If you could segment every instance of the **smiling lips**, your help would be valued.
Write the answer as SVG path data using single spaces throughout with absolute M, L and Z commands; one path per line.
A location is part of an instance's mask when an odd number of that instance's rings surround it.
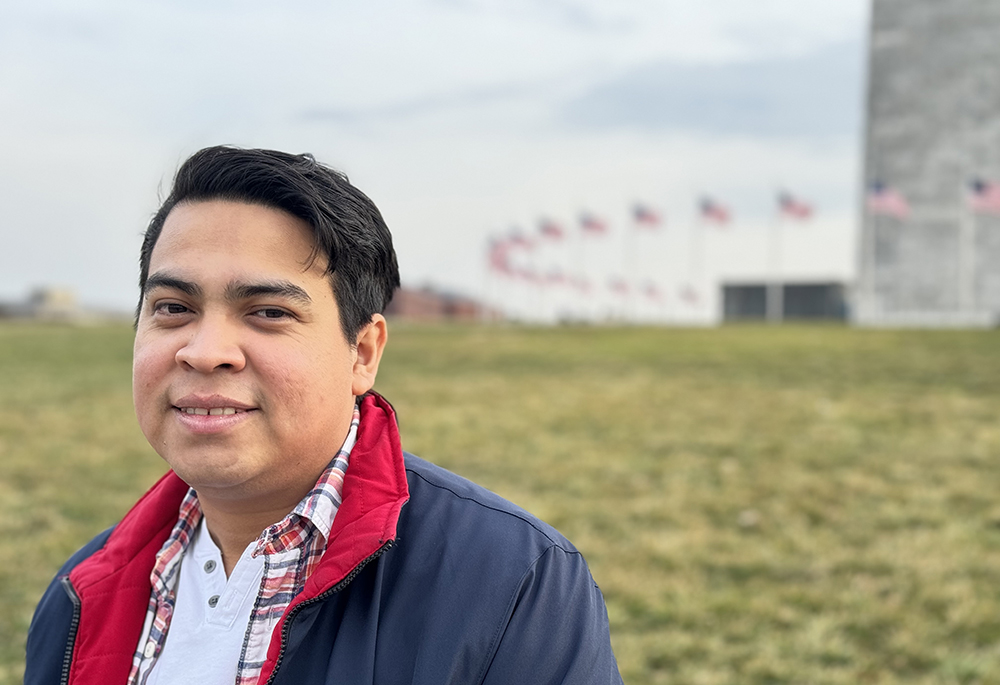
M 199 434 L 219 433 L 227 430 L 239 424 L 254 412 L 257 408 L 226 397 L 216 395 L 210 396 L 200 396 L 190 395 L 178 400 L 172 405 L 172 409 L 176 411 L 180 423 L 191 432 Z
M 182 411 L 188 414 L 195 415 L 209 415 L 213 416 L 224 415 L 230 415 L 246 411 L 247 410 L 230 407 L 215 407 L 208 409 L 200 407 L 177 407 Z

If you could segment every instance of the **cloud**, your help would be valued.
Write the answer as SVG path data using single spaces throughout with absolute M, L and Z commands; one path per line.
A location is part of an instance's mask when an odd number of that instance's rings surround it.
M 658 62 L 630 70 L 615 78 L 599 84 L 569 101 L 561 113 L 563 120 L 577 126 L 602 129 L 683 130 L 726 135 L 739 135 L 824 137 L 856 134 L 859 130 L 862 112 L 862 46 L 855 41 L 836 44 L 800 57 L 787 57 L 720 65 L 682 65 Z
M 608 14 L 606 6 L 593 6 L 573 0 L 433 0 L 440 6 L 471 13 L 506 17 L 519 22 L 547 24 L 554 27 L 589 33 L 626 33 L 634 29 L 638 22 L 632 18 L 619 14 Z
M 449 93 L 439 93 L 396 101 L 382 105 L 367 107 L 315 107 L 302 110 L 296 118 L 308 122 L 328 122 L 341 124 L 406 119 L 449 110 L 480 106 L 492 106 L 519 99 L 538 96 L 552 86 L 549 80 L 542 82 L 511 83 L 464 89 Z

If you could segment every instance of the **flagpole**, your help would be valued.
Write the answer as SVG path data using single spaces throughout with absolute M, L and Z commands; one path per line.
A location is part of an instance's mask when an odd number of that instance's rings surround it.
M 959 277 L 959 311 L 968 316 L 970 320 L 974 317 L 976 305 L 975 289 L 976 269 L 975 258 L 976 216 L 969 205 L 964 182 L 960 182 L 959 204 L 960 220 L 958 277 Z
M 535 304 L 537 323 L 543 326 L 549 323 L 548 311 L 550 307 L 550 300 L 548 290 L 549 286 L 547 280 L 548 276 L 547 261 L 543 252 L 547 251 L 546 241 L 542 238 L 538 238 L 536 244 L 535 250 L 536 258 L 534 261 L 534 270 L 536 275 L 535 286 L 537 293 Z
M 864 289 L 867 294 L 867 303 L 869 322 L 876 323 L 877 316 L 876 295 L 876 275 L 875 270 L 877 265 L 875 255 L 876 244 L 877 216 L 872 211 L 870 204 L 870 192 L 869 182 L 865 184 L 863 195 L 863 221 L 868 230 L 864 233 L 864 259 L 866 267 Z
M 692 285 L 695 289 L 695 295 L 700 293 L 703 267 L 704 253 L 703 236 L 705 225 L 704 219 L 696 219 L 694 232 L 692 240 Z
M 676 281 L 671 279 L 672 272 L 668 263 L 668 257 L 670 254 L 670 240 L 665 229 L 660 237 L 661 249 L 662 249 L 660 262 L 663 268 L 663 277 L 661 281 L 663 285 L 663 291 L 665 300 L 664 315 L 667 324 L 676 324 L 677 306 L 676 304 L 678 297 L 676 286 Z M 670 287 L 672 283 L 675 287 Z M 675 230 L 672 234 L 676 234 Z
M 672 290 L 669 286 L 671 273 L 668 263 L 668 257 L 670 250 L 668 239 L 668 235 L 664 218 L 663 230 L 659 232 L 657 240 L 659 249 L 653 253 L 659 255 L 654 260 L 653 273 L 657 275 L 656 281 L 661 285 L 662 300 L 660 309 L 661 323 L 668 324 L 672 322 L 674 314 L 674 302 L 677 295 L 671 296 Z
M 487 312 L 487 308 L 493 306 L 489 304 L 493 298 L 494 267 L 491 252 L 493 247 L 491 244 L 486 256 L 486 261 L 487 267 L 483 276 L 483 286 L 482 297 L 480 298 L 481 306 L 479 319 L 480 323 L 485 323 L 488 319 Z
M 782 223 L 780 210 L 772 223 L 769 256 L 769 276 L 766 288 L 766 320 L 772 324 L 780 324 L 783 320 L 783 284 L 780 279 Z
M 634 320 L 636 314 L 635 309 L 635 286 L 636 282 L 635 245 L 639 228 L 637 220 L 633 217 L 631 228 L 626 230 L 623 248 L 623 277 L 629 285 L 628 289 L 625 295 L 625 322 L 632 324 L 638 323 Z
M 572 241 L 568 248 L 570 257 L 569 274 L 569 279 L 571 306 L 574 318 L 581 320 L 585 318 L 578 285 L 583 278 L 582 237 L 579 232 L 567 228 L 566 241 Z M 568 228 L 573 224 L 567 224 Z

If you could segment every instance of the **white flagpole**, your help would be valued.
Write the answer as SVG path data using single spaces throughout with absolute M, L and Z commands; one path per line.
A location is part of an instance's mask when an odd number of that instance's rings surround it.
M 772 324 L 780 324 L 783 320 L 783 283 L 781 277 L 781 250 L 782 228 L 782 218 L 780 209 L 772 224 L 769 257 L 769 276 L 766 288 L 766 320 Z
M 626 229 L 623 248 L 623 278 L 628 285 L 628 289 L 625 295 L 625 321 L 632 324 L 636 323 L 635 299 L 638 281 L 635 260 L 635 244 L 639 227 L 637 220 L 633 217 L 630 228 Z
M 493 290 L 495 276 L 494 271 L 493 256 L 492 252 L 494 247 L 491 241 L 487 250 L 486 259 L 486 269 L 483 275 L 483 286 L 482 295 L 480 299 L 481 307 L 480 305 L 479 319 L 480 323 L 486 323 L 489 319 L 487 311 L 493 307 L 492 301 L 494 296 Z
M 702 285 L 704 253 L 704 235 L 706 223 L 704 219 L 699 216 L 695 221 L 694 232 L 692 238 L 692 275 L 691 279 L 693 288 L 700 304 Z
M 976 302 L 975 290 L 976 268 L 975 261 L 976 217 L 968 201 L 966 185 L 962 182 L 959 195 L 960 209 L 959 260 L 958 268 L 959 286 L 959 310 L 971 319 L 975 316 Z
M 583 296 L 578 284 L 585 279 L 585 269 L 583 253 L 583 233 L 577 229 L 574 222 L 567 223 L 566 240 L 572 242 L 567 246 L 570 254 L 569 280 L 569 296 L 572 303 L 573 316 L 581 321 L 587 319 L 587 315 L 583 301 Z
M 864 236 L 865 248 L 864 246 L 865 278 L 864 289 L 867 294 L 867 307 L 869 311 L 870 323 L 875 323 L 880 317 L 880 308 L 876 306 L 876 272 L 877 264 L 875 254 L 877 239 L 876 233 L 878 217 L 871 209 L 870 205 L 872 181 L 866 181 L 863 191 L 862 205 L 863 209 L 862 216 L 867 230 Z
M 678 294 L 676 286 L 676 274 L 679 270 L 675 268 L 671 271 L 667 260 L 671 258 L 671 240 L 665 228 L 660 238 L 662 250 L 663 277 L 661 281 L 663 285 L 663 292 L 666 303 L 664 309 L 666 322 L 676 324 Z M 676 246 L 677 241 L 675 237 L 672 241 Z M 676 266 L 676 252 L 673 256 Z M 679 232 L 673 231 L 674 236 Z

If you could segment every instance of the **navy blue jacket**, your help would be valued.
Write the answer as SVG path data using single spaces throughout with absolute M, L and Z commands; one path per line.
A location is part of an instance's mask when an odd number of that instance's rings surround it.
M 611 647 L 605 604 L 579 552 L 553 528 L 487 490 L 418 458 L 401 452 L 392 409 L 374 394 L 363 401 L 361 428 L 345 481 L 344 497 L 323 559 L 275 630 L 261 682 L 301 685 L 315 683 L 445 684 L 622 683 Z M 170 473 L 147 494 L 114 530 L 103 533 L 68 561 L 41 600 L 29 631 L 25 685 L 90 685 L 125 682 L 144 619 L 153 559 L 175 519 L 186 486 Z

